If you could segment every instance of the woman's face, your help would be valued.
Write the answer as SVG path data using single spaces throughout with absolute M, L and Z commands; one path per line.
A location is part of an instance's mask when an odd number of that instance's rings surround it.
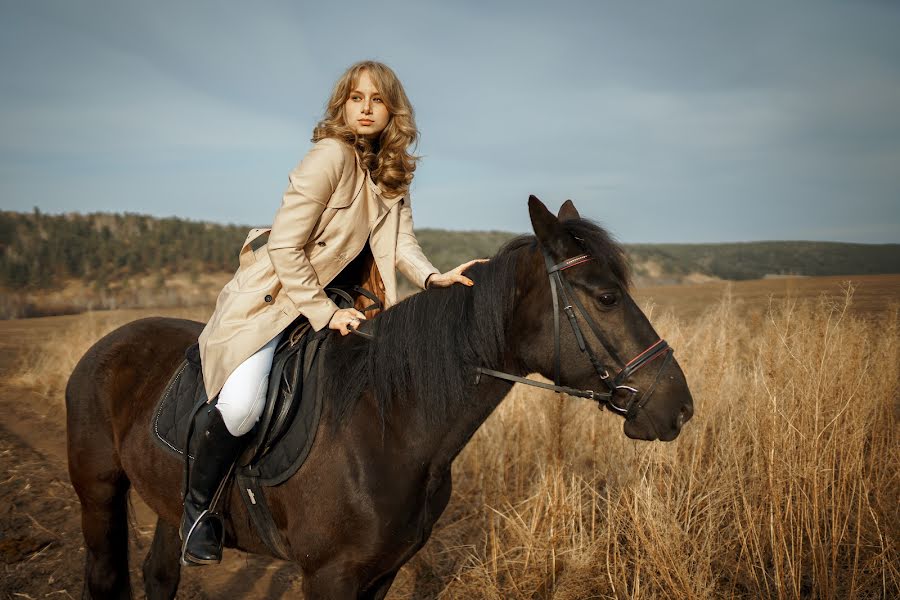
M 344 105 L 344 117 L 348 126 L 359 135 L 369 137 L 378 135 L 384 130 L 388 123 L 390 115 L 378 91 L 370 79 L 368 72 L 362 70 L 358 81 Z

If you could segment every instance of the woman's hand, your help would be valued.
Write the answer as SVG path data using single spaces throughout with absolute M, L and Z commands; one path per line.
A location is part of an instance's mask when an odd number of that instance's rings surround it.
M 469 278 L 461 274 L 472 265 L 478 262 L 485 262 L 490 259 L 475 259 L 468 261 L 445 273 L 434 274 L 429 277 L 427 283 L 427 288 L 436 287 L 448 287 L 456 283 L 461 283 L 468 286 L 474 285 L 474 282 Z
M 340 330 L 342 336 L 347 336 L 350 332 L 350 325 L 353 329 L 357 329 L 360 325 L 361 321 L 366 319 L 365 315 L 357 309 L 351 307 L 337 310 L 333 315 L 328 325 L 330 329 Z

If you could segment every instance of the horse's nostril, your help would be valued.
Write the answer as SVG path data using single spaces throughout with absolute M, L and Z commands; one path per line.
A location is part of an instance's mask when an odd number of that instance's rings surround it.
M 680 432 L 685 422 L 687 422 L 691 417 L 693 413 L 692 407 L 688 404 L 682 406 L 676 418 L 675 429 L 676 431 Z

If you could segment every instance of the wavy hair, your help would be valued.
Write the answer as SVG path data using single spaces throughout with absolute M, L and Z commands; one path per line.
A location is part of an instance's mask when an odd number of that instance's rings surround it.
M 419 157 L 409 153 L 408 148 L 418 141 L 419 133 L 415 123 L 414 110 L 398 78 L 392 69 L 381 62 L 366 60 L 351 65 L 338 80 L 327 103 L 324 117 L 317 124 L 313 131 L 313 143 L 329 136 L 344 141 L 355 149 L 362 165 L 369 170 L 372 178 L 382 189 L 387 197 L 395 197 L 408 191 Z M 344 106 L 358 82 L 361 72 L 367 72 L 381 96 L 390 115 L 387 126 L 376 139 L 357 135 L 347 124 L 344 117 Z

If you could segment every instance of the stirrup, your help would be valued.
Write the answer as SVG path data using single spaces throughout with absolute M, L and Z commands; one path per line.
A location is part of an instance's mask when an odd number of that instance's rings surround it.
M 186 535 L 182 540 L 182 546 L 180 556 L 180 564 L 184 566 L 196 566 L 220 563 L 223 555 L 224 541 L 224 523 L 222 517 L 216 513 L 212 513 L 209 509 L 204 509 L 191 526 Z M 199 524 L 205 519 L 215 521 L 218 528 L 218 559 L 200 559 L 187 554 L 187 546 L 192 535 Z M 179 535 L 181 538 L 181 527 L 179 527 Z

